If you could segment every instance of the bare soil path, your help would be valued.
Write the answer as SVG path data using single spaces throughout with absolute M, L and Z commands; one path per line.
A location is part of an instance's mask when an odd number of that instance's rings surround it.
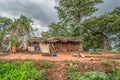
M 50 56 L 42 56 L 42 54 L 28 53 L 29 52 L 25 53 L 21 53 L 9 54 L 5 56 L 0 56 L 0 59 L 14 60 L 18 59 L 19 60 L 28 60 L 26 59 L 35 60 L 42 60 L 57 61 L 63 61 L 70 60 L 75 61 L 88 62 L 92 62 L 90 61 L 94 62 L 98 62 L 104 59 L 116 60 L 120 60 L 120 54 L 115 54 L 107 53 L 95 54 L 91 54 L 87 52 L 82 52 L 81 54 L 85 55 L 85 57 L 84 58 L 80 57 L 79 58 L 75 56 L 72 55 L 77 55 L 77 53 L 73 52 L 75 53 L 58 53 L 56 57 Z

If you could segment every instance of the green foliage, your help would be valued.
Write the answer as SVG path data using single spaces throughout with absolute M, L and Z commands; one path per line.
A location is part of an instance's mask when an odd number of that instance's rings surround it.
M 12 23 L 12 19 L 5 17 L 0 17 L 0 32 L 8 29 Z
M 9 40 L 11 43 L 13 47 L 15 45 L 16 47 L 19 43 L 19 40 L 15 37 L 14 36 L 10 36 L 9 39 Z
M 19 38 L 20 39 L 26 40 L 26 38 L 28 38 L 32 32 L 33 30 L 31 26 L 32 24 L 32 20 L 28 18 L 25 16 L 21 15 L 20 18 L 16 19 L 15 20 L 9 29 L 11 35 Z
M 49 68 L 53 66 L 54 64 L 53 63 L 46 60 L 42 60 L 40 64 L 41 67 L 45 68 Z
M 14 22 L 9 18 L 4 17 L 0 17 L 0 46 L 2 46 L 2 51 L 9 51 L 11 47 L 11 42 L 12 44 L 13 45 L 18 45 L 19 42 L 23 40 L 25 40 L 29 38 L 33 30 L 31 26 L 32 24 L 32 23 L 31 19 L 30 19 L 25 16 L 21 15 L 20 18 L 14 20 Z
M 73 73 L 68 73 L 68 79 L 66 80 L 109 80 L 109 77 L 106 73 L 102 72 L 87 72 L 82 75 L 78 72 L 71 72 Z
M 84 76 L 91 80 L 109 80 L 109 78 L 107 74 L 103 72 L 88 72 L 84 73 Z
M 73 66 L 68 66 L 67 69 L 69 72 L 73 72 L 77 70 L 77 68 Z
M 78 0 L 77 1 L 73 0 L 59 0 L 59 4 L 56 8 L 55 6 L 56 10 L 57 8 L 58 14 L 60 21 L 59 23 L 50 23 L 52 24 L 48 27 L 50 28 L 49 31 L 41 33 L 43 34 L 41 35 L 46 37 L 57 36 L 70 36 L 68 37 L 80 36 L 81 34 L 81 29 L 82 31 L 80 24 L 78 24 L 82 21 L 81 20 L 82 17 L 90 15 L 98 9 L 94 6 L 97 4 L 102 3 L 102 0 Z
M 90 45 L 90 43 L 95 42 L 94 45 L 97 45 L 95 44 L 96 42 L 98 46 L 99 45 L 101 44 L 100 48 L 105 48 L 103 49 L 109 50 L 107 49 L 110 45 L 112 41 L 113 45 L 115 43 L 117 43 L 118 46 L 119 42 L 120 37 L 119 39 L 120 27 L 120 22 L 119 24 L 120 20 L 120 16 L 114 13 L 115 14 L 113 14 L 107 13 L 109 14 L 105 14 L 101 16 L 97 17 L 92 17 L 88 19 L 85 20 L 82 24 L 87 30 L 85 34 L 83 34 L 85 38 L 85 40 L 89 39 L 90 40 L 85 42 L 88 42 Z M 92 37 L 94 38 L 94 42 L 93 39 L 90 38 Z M 87 45 L 89 44 L 85 44 L 85 48 L 86 46 Z M 88 34 L 88 36 L 85 35 Z M 91 34 L 92 36 L 89 35 Z
M 61 36 L 65 36 L 65 34 L 67 30 L 67 28 L 65 28 L 63 24 L 57 23 L 51 23 L 49 26 L 50 30 L 49 28 L 49 31 L 44 32 L 43 31 L 41 35 L 45 37 L 50 37 L 53 36 L 51 37 Z
M 110 79 L 111 80 L 120 80 L 120 68 L 113 69 L 113 71 L 110 75 L 109 73 Z
M 8 34 L 8 28 L 11 26 L 12 22 L 13 24 L 12 19 L 5 17 L 0 17 L 0 51 L 4 49 L 6 46 L 5 44 L 7 43 L 6 38 L 7 32 Z
M 68 74 L 68 78 L 65 80 L 80 80 L 81 75 L 80 74 L 79 72 L 69 72 Z
M 111 67 L 112 66 L 110 62 L 106 60 L 102 60 L 101 62 L 104 66 L 109 67 Z
M 0 31 L 0 42 L 3 42 L 7 32 L 6 30 L 2 30 L 4 31 Z
M 99 71 L 93 71 L 81 73 L 80 71 L 82 70 L 79 70 L 80 66 L 82 66 L 80 63 L 75 61 L 76 62 L 70 62 L 71 66 L 70 64 L 67 68 L 66 80 L 120 80 L 120 68 L 118 67 L 119 68 L 114 68 L 111 72 L 107 73 Z M 105 67 L 111 67 L 112 65 L 109 61 L 103 60 L 102 63 Z M 76 68 L 75 65 L 77 64 L 78 64 Z
M 102 3 L 102 0 L 76 0 L 78 1 L 74 0 L 59 0 L 59 4 L 56 8 L 58 11 L 59 19 L 64 21 L 65 22 L 74 21 L 79 23 L 79 20 L 80 22 L 82 17 L 90 15 L 98 9 L 94 6 L 97 5 L 95 4 Z
M 0 80 L 45 80 L 45 71 L 41 70 L 38 72 L 34 65 L 29 61 L 23 62 L 25 63 L 15 62 L 10 63 L 5 61 L 2 62 L 1 60 L 0 65 Z

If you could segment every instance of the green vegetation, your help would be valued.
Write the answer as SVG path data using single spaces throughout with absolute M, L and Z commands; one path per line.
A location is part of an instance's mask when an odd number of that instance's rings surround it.
M 69 72 L 75 72 L 77 70 L 76 67 L 72 66 L 68 66 L 67 69 Z
M 61 36 L 74 37 L 81 36 L 85 39 L 84 40 L 83 46 L 85 50 L 87 50 L 93 47 L 93 48 L 98 49 L 113 50 L 119 51 L 120 49 L 120 15 L 119 16 L 120 10 L 120 6 L 117 7 L 112 11 L 99 16 L 95 16 L 91 17 L 91 16 L 94 12 L 98 10 L 95 6 L 95 5 L 100 4 L 104 1 L 102 0 L 76 0 L 78 1 L 72 0 L 59 0 L 59 5 L 54 8 L 58 11 L 59 22 L 57 23 L 51 23 L 49 26 L 49 30 L 45 32 L 42 32 L 42 36 L 49 37 Z M 90 17 L 88 18 L 83 21 L 82 21 L 84 16 L 85 17 L 88 16 Z
M 66 80 L 109 80 L 107 74 L 103 72 L 99 72 L 95 71 L 96 72 L 87 72 L 83 74 L 82 75 L 78 72 L 69 73 L 68 75 L 68 79 Z
M 113 69 L 113 71 L 110 75 L 109 73 L 110 77 L 110 80 L 120 80 L 120 68 Z
M 103 65 L 107 67 L 111 67 L 112 66 L 111 62 L 106 60 L 103 60 L 101 61 L 102 65 Z
M 40 64 L 40 67 L 47 68 L 49 68 L 53 66 L 54 65 L 53 62 L 48 61 L 46 60 L 42 60 Z
M 33 36 L 33 31 L 34 31 L 32 27 L 31 28 L 32 24 L 33 21 L 32 20 L 25 16 L 21 15 L 20 17 L 14 20 L 11 19 L 6 17 L 0 17 L 0 51 L 9 51 L 13 45 L 20 46 L 22 46 L 19 44 L 26 40 L 28 40 L 29 37 L 30 39 L 31 33 Z
M 120 80 L 120 67 L 118 68 L 114 68 L 114 69 L 107 72 L 103 72 L 95 70 L 91 71 L 92 70 L 86 71 L 83 70 L 82 72 L 82 69 L 86 68 L 83 66 L 85 64 L 82 64 L 76 61 L 71 61 L 67 62 L 68 64 L 66 78 L 65 80 Z M 103 62 L 102 60 L 102 65 L 105 67 L 110 67 L 108 68 L 112 69 L 112 64 L 105 60 Z M 85 68 L 81 68 L 82 67 L 83 67 Z M 90 70 L 90 67 L 89 68 Z
M 29 61 L 25 61 L 24 63 L 16 62 L 12 62 L 10 63 L 6 61 L 0 61 L 0 80 L 45 80 L 46 79 L 45 75 L 45 71 L 43 70 L 38 71 L 34 65 Z

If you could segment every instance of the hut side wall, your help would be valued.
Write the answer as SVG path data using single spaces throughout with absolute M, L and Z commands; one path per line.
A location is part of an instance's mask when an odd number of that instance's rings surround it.
M 80 47 L 79 48 L 80 44 L 81 43 L 62 43 L 58 42 L 60 43 L 55 43 L 54 46 L 56 50 L 56 52 L 61 52 L 74 51 L 78 51 Z

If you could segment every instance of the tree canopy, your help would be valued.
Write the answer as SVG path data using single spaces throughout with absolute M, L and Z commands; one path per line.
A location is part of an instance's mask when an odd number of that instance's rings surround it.
M 28 35 L 29 37 L 30 34 L 33 30 L 31 26 L 32 24 L 32 20 L 28 18 L 25 16 L 21 15 L 20 18 L 16 19 L 15 20 L 9 29 L 11 35 L 19 38 L 26 39 Z
M 119 24 L 120 20 L 120 15 L 118 13 L 120 10 L 119 6 L 118 8 L 117 6 L 113 11 L 106 14 L 102 15 L 98 17 L 92 17 L 88 19 L 85 20 L 82 24 L 84 27 L 85 28 L 89 31 L 87 31 L 88 34 L 97 35 L 101 36 L 98 41 L 102 40 L 101 44 L 102 43 L 103 43 L 102 46 L 104 49 L 110 49 L 110 47 L 108 46 L 113 45 L 115 46 L 120 45 L 118 44 L 120 39 L 119 37 L 120 35 L 120 22 Z M 91 42 L 92 44 L 92 41 Z M 116 44 L 117 42 L 117 45 Z
M 66 22 L 73 21 L 78 23 L 81 22 L 82 18 L 83 17 L 92 15 L 92 13 L 93 13 L 97 10 L 99 10 L 94 6 L 98 4 L 98 3 L 102 3 L 102 0 L 59 0 L 59 4 L 56 8 L 58 12 L 59 18 L 61 21 Z
M 93 13 L 98 10 L 95 6 L 96 5 L 103 2 L 102 0 L 68 0 L 59 0 L 59 5 L 56 7 L 55 8 L 57 9 L 59 18 L 59 22 L 58 23 L 54 23 L 50 24 L 49 29 L 47 32 L 43 32 L 42 35 L 43 36 L 72 36 L 82 36 L 84 39 L 84 48 L 87 49 L 91 48 L 92 47 L 97 48 L 110 49 L 111 44 L 114 43 L 114 39 L 117 38 L 117 43 L 119 42 L 120 28 L 120 16 L 119 11 L 120 13 L 120 7 L 116 7 L 113 11 L 97 17 L 91 17 L 87 19 L 86 18 L 83 22 L 81 21 L 83 17 L 89 16 Z
M 18 19 L 13 20 L 9 18 L 4 17 L 0 17 L 0 50 L 4 50 L 3 49 L 8 51 L 9 49 L 10 51 L 11 46 L 14 45 L 18 45 L 19 43 L 20 42 L 27 39 L 30 35 L 32 33 L 33 29 L 31 26 L 32 24 L 32 20 L 25 16 L 21 15 Z

